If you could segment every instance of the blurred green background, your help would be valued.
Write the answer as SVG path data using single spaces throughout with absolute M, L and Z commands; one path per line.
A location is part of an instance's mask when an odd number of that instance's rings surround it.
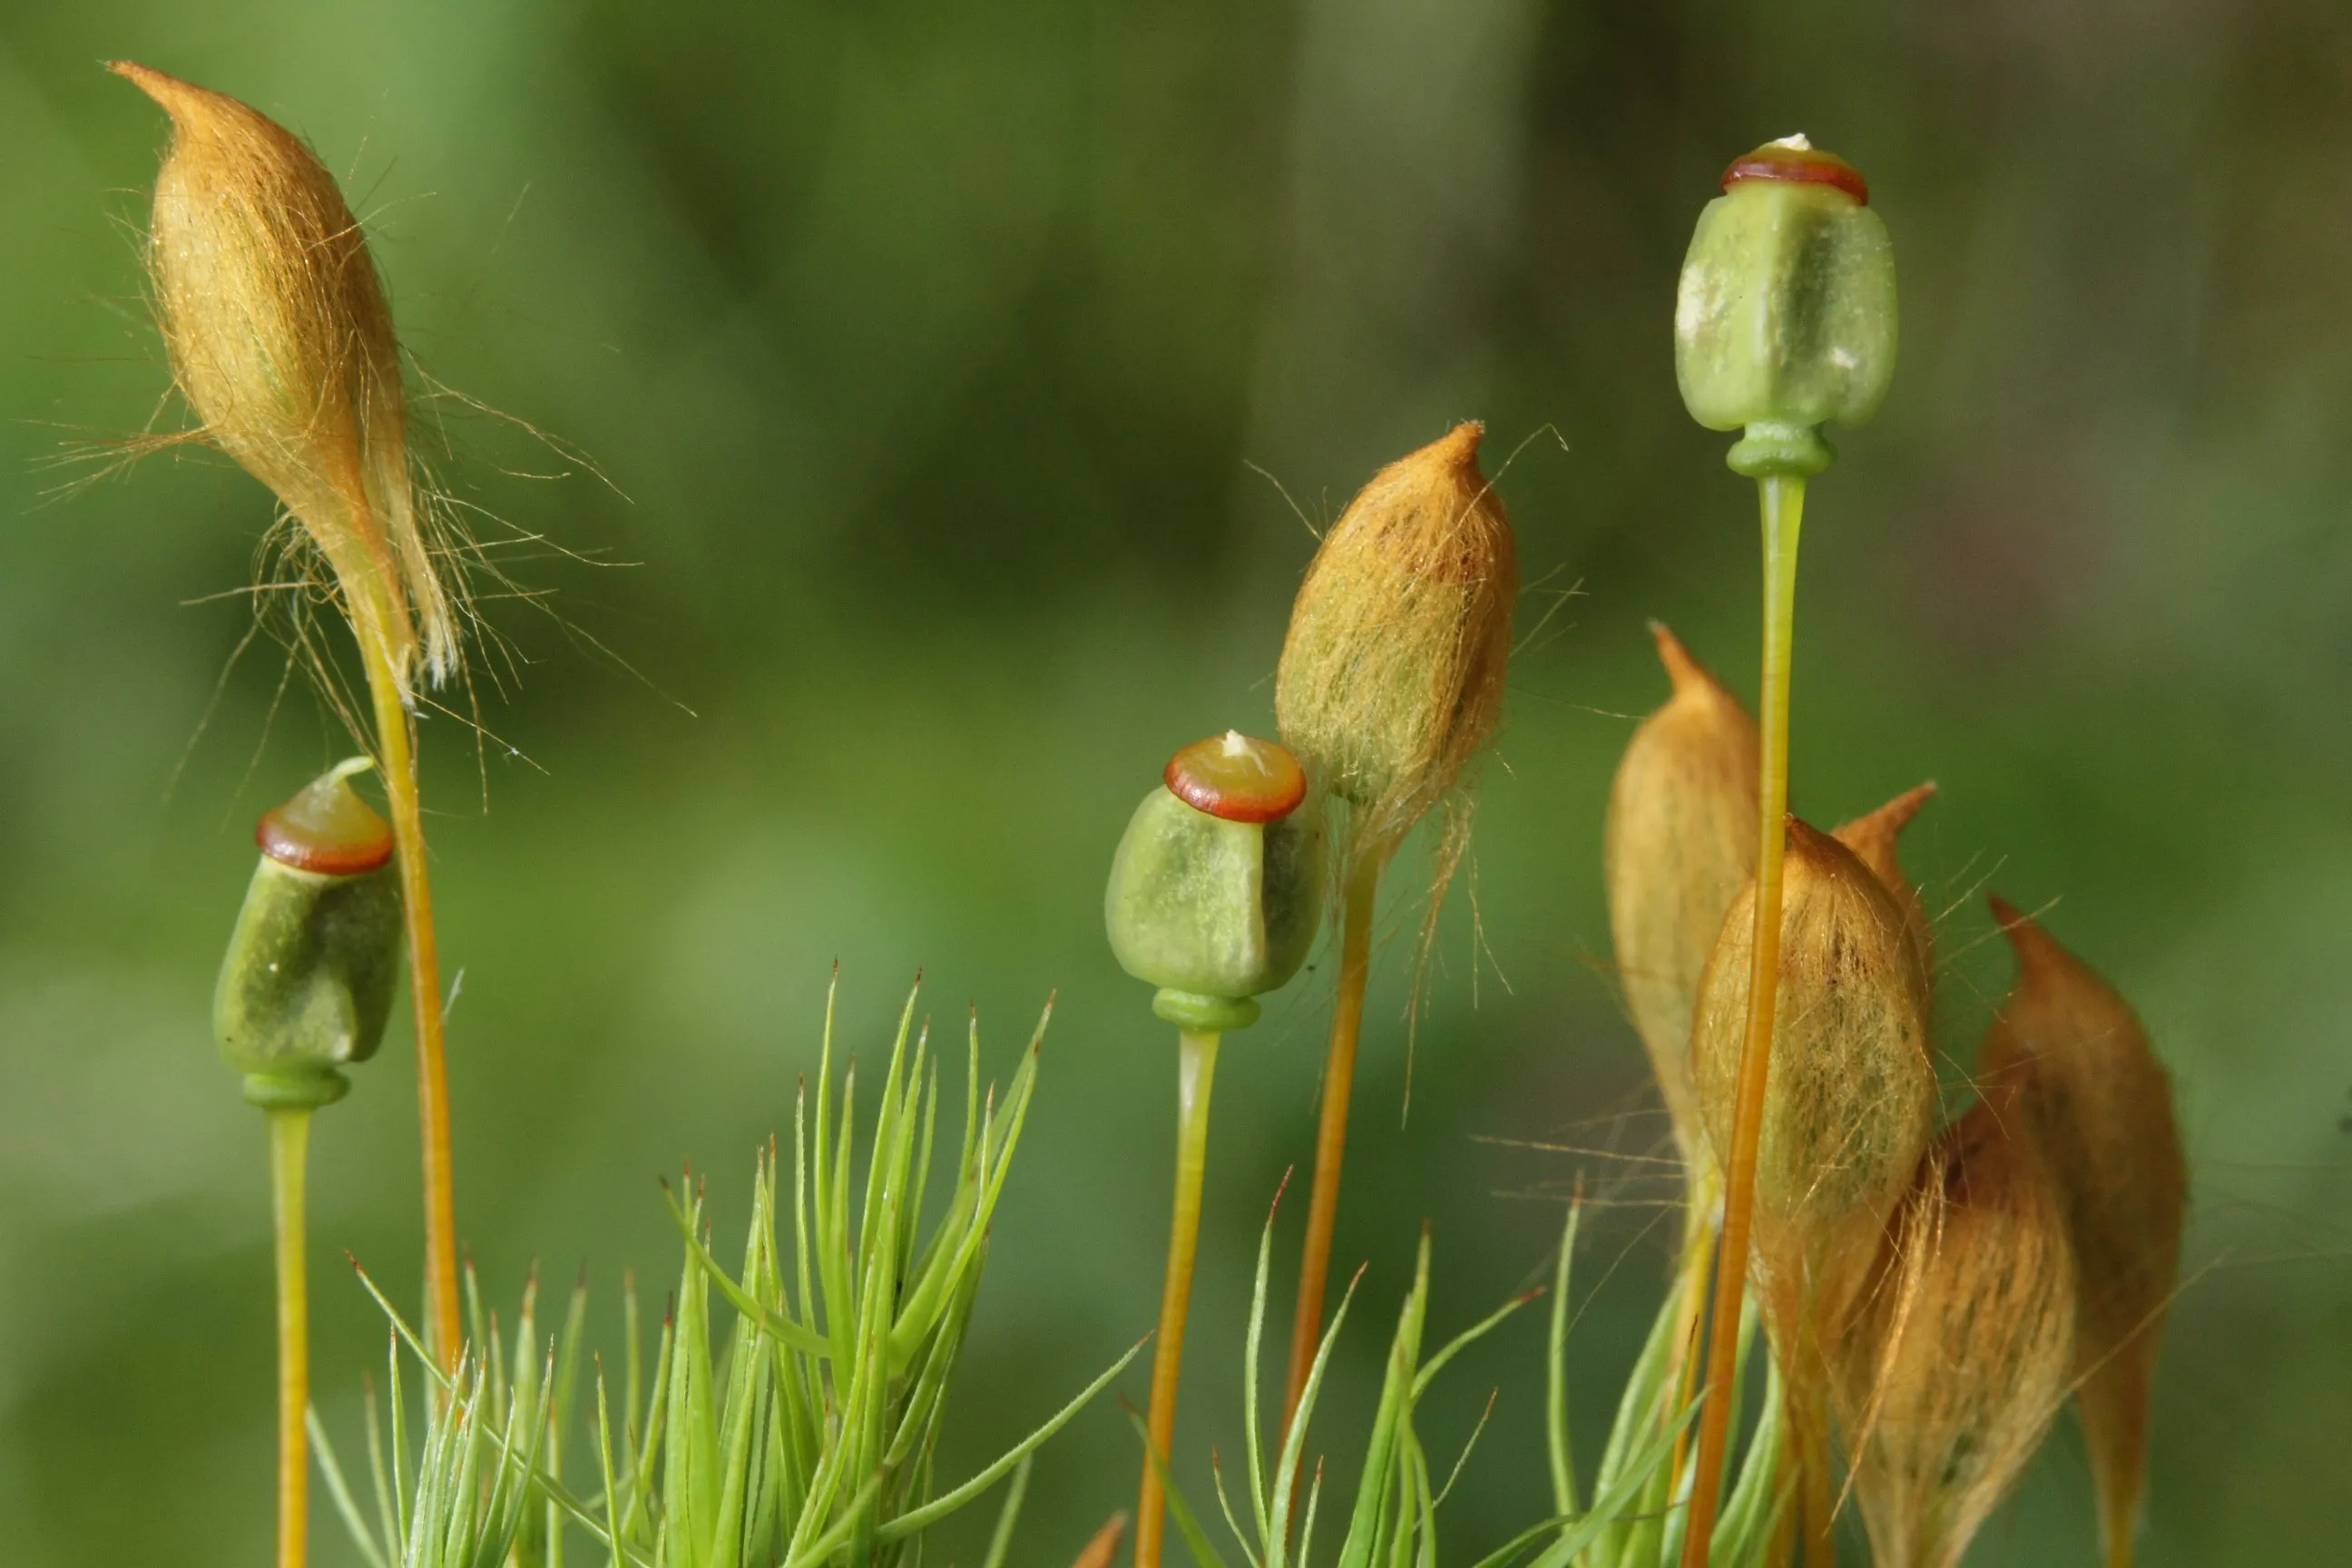
M 268 1546 L 269 1314 L 262 1133 L 205 1027 L 217 949 L 248 874 L 248 823 L 347 743 L 267 641 L 233 655 L 269 502 L 229 464 L 197 452 L 71 488 L 104 465 L 59 457 L 181 416 L 142 300 L 136 234 L 165 131 L 138 93 L 97 68 L 124 55 L 241 96 L 309 137 L 348 179 L 421 373 L 592 456 L 610 484 L 469 403 L 439 399 L 428 443 L 449 489 L 543 546 L 516 548 L 522 582 L 556 592 L 493 606 L 520 678 L 486 656 L 480 749 L 457 721 L 427 723 L 429 799 L 448 971 L 460 1218 L 494 1300 L 510 1300 L 534 1258 L 596 1287 L 604 1346 L 625 1267 L 660 1285 L 677 1266 L 654 1178 L 709 1172 L 722 1227 L 810 1068 L 836 956 L 846 1044 L 872 1053 L 921 964 L 927 1008 L 959 1021 L 969 1000 L 1000 1077 L 1057 987 L 1044 1080 L 951 1422 L 959 1472 L 1038 1419 L 1150 1325 L 1172 1142 L 1173 1044 L 1099 931 L 1100 879 L 1122 820 L 1176 744 L 1271 721 L 1270 673 L 1311 526 L 1382 462 L 1443 431 L 1486 420 L 1530 584 L 1473 872 L 1456 888 L 1427 989 L 1405 1107 L 1407 942 L 1420 860 L 1391 882 L 1339 1258 L 1370 1260 L 1325 1436 L 1349 1471 L 1417 1230 L 1435 1226 L 1434 1329 L 1450 1332 L 1542 1268 L 1580 1173 L 1605 1199 L 1578 1328 L 1576 1413 L 1596 1439 L 1664 1270 L 1656 1186 L 1607 1156 L 1535 1152 L 1496 1139 L 1643 1151 L 1661 1130 L 1613 994 L 1597 871 L 1598 817 L 1631 719 L 1664 694 L 1643 617 L 1668 618 L 1734 685 L 1752 689 L 1753 507 L 1678 405 L 1668 345 L 1670 301 L 1686 235 L 1730 156 L 1801 128 L 1871 177 L 1902 268 L 1905 364 L 1874 426 L 1816 489 L 1800 605 L 1797 808 L 1820 820 L 1862 810 L 1924 776 L 1945 788 L 1906 850 L 1948 910 L 1942 1049 L 1964 1063 L 2008 979 L 1983 885 L 2038 908 L 2147 1016 L 2179 1089 L 2197 1173 L 2158 1427 L 2148 1564 L 2339 1561 L 2352 1530 L 2352 25 L 2333 0 L 2117 4 L 1540 4 L 1537 1 L 654 5 L 640 0 L 455 0 L 402 5 L 12 2 L 0 18 L 0 1552 L 11 1564 L 260 1561 Z M 1265 1206 L 1285 1168 L 1308 1155 L 1328 969 L 1236 1038 L 1220 1084 L 1181 1476 L 1236 1447 L 1246 1270 Z M 381 1324 L 334 1265 L 347 1246 L 408 1297 L 416 1289 L 414 1112 L 405 1027 L 324 1120 L 314 1177 L 318 1374 L 327 1417 L 349 1437 Z M 1448 1509 L 1465 1552 L 1542 1507 L 1539 1314 L 1529 1312 L 1449 1373 L 1429 1427 L 1445 1450 L 1499 1387 L 1495 1424 Z M 1020 1561 L 1064 1563 L 1113 1509 L 1129 1505 L 1138 1448 L 1106 1401 L 1046 1451 Z M 2085 1459 L 2064 1422 L 1974 1561 L 2093 1560 Z M 939 1561 L 976 1557 L 974 1526 L 944 1531 Z

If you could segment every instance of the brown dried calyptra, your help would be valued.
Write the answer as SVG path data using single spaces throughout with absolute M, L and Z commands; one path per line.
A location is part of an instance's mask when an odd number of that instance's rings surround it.
M 407 696 L 418 661 L 436 682 L 453 671 L 458 656 L 453 605 L 433 566 L 408 458 L 400 358 L 385 299 L 361 226 L 320 161 L 292 133 L 242 101 L 121 60 L 109 67 L 144 90 L 171 115 L 174 136 L 158 176 L 148 257 L 158 313 L 179 388 L 203 422 L 202 434 L 273 489 L 331 565 L 360 636 L 379 641 Z
M 1757 1177 L 1756 1250 L 1767 1279 L 1767 1298 L 1795 1289 L 1833 1315 L 1849 1302 L 1934 1131 L 1937 1084 L 1927 1047 L 1927 982 L 1895 897 L 1850 849 L 1792 816 L 1788 819 L 1780 993 Z M 1745 1022 L 1753 887 L 1728 910 L 1702 982 L 1693 1034 L 1695 1083 L 1708 1134 L 1719 1150 L 1729 1139 Z
M 2019 958 L 2019 980 L 1987 1038 L 1980 1070 L 1990 1094 L 2014 1093 L 2019 1123 L 2040 1152 L 2060 1198 L 2079 1274 L 2074 1363 L 2079 1404 L 2109 1549 L 2128 1542 L 2137 1521 L 2147 1463 L 2150 1397 L 2165 1310 L 2176 1284 L 2188 1194 L 2187 1167 L 2175 1119 L 2170 1079 L 2131 1008 L 2110 986 L 2017 910 L 1994 896 L 1990 907 Z
M 1702 1167 L 1712 1168 L 1690 1072 L 1691 1033 L 1701 978 L 1730 907 L 1754 876 L 1758 849 L 1759 734 L 1753 716 L 1661 624 L 1651 627 L 1674 691 L 1637 729 L 1616 771 L 1604 828 L 1604 872 L 1616 962 L 1629 1010 L 1649 1058 L 1695 1189 L 1706 1184 Z
M 1415 823 L 1453 791 L 1499 719 L 1518 583 L 1515 542 L 1507 517 L 1475 460 L 1484 427 L 1467 423 L 1378 472 L 1326 534 L 1297 594 L 1278 668 L 1276 700 L 1280 730 L 1318 785 L 1349 803 L 1341 874 L 1365 856 L 1384 860 Z
M 1943 1134 L 1924 1162 L 1885 1276 L 1836 1359 L 1842 1418 L 1857 1451 L 1854 1487 L 1880 1568 L 1957 1568 L 1978 1529 L 2020 1475 L 2065 1395 L 2073 1372 L 2075 1269 L 2058 1199 L 2034 1149 L 2015 1127 L 2013 1107 L 1981 1100 Z
M 1894 896 L 1846 847 L 1789 816 L 1774 1039 L 1755 1178 L 1751 1258 L 1761 1312 L 1786 1381 L 1788 1417 L 1799 1454 L 1825 1455 L 1831 1373 L 1826 1361 L 1877 1264 L 1888 1228 L 1935 1130 L 1937 1084 L 1927 1048 L 1927 983 Z M 1704 1123 L 1720 1167 L 1730 1141 L 1747 1016 L 1754 890 L 1751 884 L 1727 913 L 1703 980 L 1693 1031 L 1694 1079 Z

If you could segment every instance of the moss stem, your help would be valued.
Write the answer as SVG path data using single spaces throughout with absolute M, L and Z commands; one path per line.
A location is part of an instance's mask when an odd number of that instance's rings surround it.
M 1283 1427 L 1286 1437 L 1300 1402 L 1323 1331 L 1324 1305 L 1340 1186 L 1353 1079 L 1369 969 L 1370 947 L 1379 879 L 1387 857 L 1368 846 L 1349 876 L 1342 915 L 1342 957 L 1334 1016 L 1324 1076 L 1313 1180 L 1305 1234 L 1286 1390 Z
M 1826 1412 L 1816 1409 L 1803 1434 L 1802 1472 L 1798 1480 L 1804 1490 L 1806 1560 L 1809 1568 L 1835 1568 L 1835 1502 L 1831 1468 L 1829 1420 Z
M 369 616 L 354 625 L 368 675 L 382 775 L 394 832 L 409 956 L 421 1142 L 428 1342 L 446 1373 L 457 1372 L 463 1343 L 449 1127 L 445 1033 L 427 852 L 422 829 L 419 785 L 408 712 L 389 646 Z
M 1703 1331 L 1711 1253 L 1712 1237 L 1704 1225 L 1688 1227 L 1673 1289 L 1676 1298 L 1675 1403 L 1661 1413 L 1663 1421 L 1680 1421 L 1696 1395 L 1701 1362 L 1699 1338 Z M 1685 1425 L 1675 1437 L 1668 1474 L 1683 1476 L 1689 1447 L 1690 1430 Z
M 2134 1540 L 2137 1504 L 2137 1497 L 2130 1495 L 2121 1507 L 2109 1507 L 2104 1520 L 2105 1568 L 2130 1568 L 2134 1559 Z
M 1765 476 L 1759 479 L 1764 576 L 1760 718 L 1759 841 L 1746 1030 L 1739 1067 L 1706 1368 L 1706 1387 L 1682 1568 L 1704 1568 L 1708 1561 L 1728 1441 L 1739 1322 L 1744 1298 L 1758 1162 L 1775 1023 L 1781 928 L 1788 763 L 1788 731 L 1796 564 L 1804 492 L 1802 477 Z
M 1198 1237 L 1211 1097 L 1220 1033 L 1182 1027 L 1180 1031 L 1179 1141 L 1170 1242 L 1150 1394 L 1148 1430 L 1151 1452 L 1147 1454 L 1140 1485 L 1134 1561 L 1135 1568 L 1159 1568 L 1165 1520 L 1161 1468 L 1171 1463 L 1182 1352 Z
M 309 1459 L 305 1423 L 309 1402 L 309 1348 L 306 1262 L 305 1182 L 311 1110 L 309 1106 L 274 1107 L 266 1112 L 269 1141 L 277 1285 L 278 1380 L 278 1568 L 304 1568 L 307 1552 Z

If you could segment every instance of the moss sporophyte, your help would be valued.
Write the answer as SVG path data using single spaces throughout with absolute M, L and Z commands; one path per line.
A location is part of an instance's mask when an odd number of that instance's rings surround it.
M 246 1098 L 265 1111 L 268 1124 L 278 1284 L 278 1563 L 298 1568 L 306 1561 L 308 1475 L 306 1424 L 309 1382 L 305 1190 L 310 1120 L 313 1110 L 340 1099 L 349 1088 L 342 1068 L 372 1058 L 381 1042 L 397 978 L 403 934 L 391 826 L 352 789 L 350 779 L 373 764 L 358 757 L 331 769 L 261 819 L 255 837 L 262 850 L 219 972 L 213 1009 L 215 1042 L 227 1065 L 243 1074 Z
M 1788 725 L 1796 557 L 1806 480 L 1829 466 L 1832 454 L 1818 427 L 1826 420 L 1856 426 L 1875 413 L 1892 376 L 1896 332 L 1893 249 L 1859 173 L 1797 136 L 1757 149 L 1726 170 L 1722 194 L 1703 211 L 1680 274 L 1675 323 L 1676 377 L 1691 416 L 1710 429 L 1744 429 L 1728 462 L 1759 484 L 1764 552 L 1764 623 L 1759 763 L 1759 843 L 1745 1022 L 1727 1138 L 1716 1151 L 1724 1176 L 1724 1217 L 1707 1352 L 1707 1397 L 1702 1415 L 1685 1568 L 1706 1568 L 1727 1429 L 1779 980 Z M 1806 1516 L 1811 1555 L 1829 1552 L 1831 1520 Z M 1806 1460 L 1817 1468 L 1828 1462 L 1825 1448 Z
M 1136 1568 L 1158 1568 L 1165 1524 L 1163 1468 L 1171 1451 L 1184 1337 L 1198 1237 L 1211 1095 L 1221 1035 L 1256 1021 L 1259 995 L 1286 984 L 1304 963 L 1319 926 L 1326 855 L 1321 809 L 1298 759 L 1279 744 L 1229 731 L 1178 751 L 1133 815 L 1114 857 L 1106 899 L 1106 927 L 1113 951 L 1129 973 L 1159 987 L 1152 1009 L 1179 1030 L 1178 1149 L 1169 1247 L 1152 1374 L 1146 1453 L 1136 1519 Z
M 446 1366 L 454 1366 L 461 1337 L 441 989 L 412 731 L 420 687 L 450 679 L 459 660 L 460 590 L 440 572 L 433 510 L 412 472 L 400 355 L 389 310 L 362 227 L 318 156 L 286 129 L 240 101 L 128 61 L 110 67 L 147 93 L 171 116 L 173 135 L 158 176 L 147 257 L 158 319 L 178 389 L 201 423 L 190 435 L 217 447 L 269 487 L 327 567 L 364 667 L 373 718 L 372 736 L 389 808 L 409 952 L 421 1134 L 429 1331 Z
M 1341 956 L 1322 1094 L 1286 1390 L 1285 1426 L 1292 1419 L 1320 1339 L 1380 879 L 1408 833 L 1434 808 L 1444 815 L 1428 907 L 1432 921 L 1466 846 L 1472 809 L 1466 783 L 1500 719 L 1519 580 L 1516 540 L 1505 509 L 1477 464 L 1484 426 L 1467 423 L 1377 472 L 1325 535 L 1297 592 L 1276 671 L 1276 705 L 1280 730 L 1336 814 L 1333 861 Z

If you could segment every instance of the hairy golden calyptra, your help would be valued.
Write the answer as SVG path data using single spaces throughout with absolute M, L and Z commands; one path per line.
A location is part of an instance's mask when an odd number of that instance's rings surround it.
M 1670 699 L 1638 727 L 1614 774 L 1605 823 L 1603 864 L 1615 957 L 1626 1003 L 1648 1055 L 1680 1150 L 1694 1170 L 1710 1162 L 1690 1071 L 1691 1029 L 1702 975 L 1731 905 L 1753 877 L 1758 848 L 1759 734 L 1753 716 L 1661 624 L 1651 627 L 1673 689 Z
M 1923 1163 L 1885 1272 L 1836 1360 L 1842 1415 L 1857 1454 L 1854 1487 L 1880 1568 L 1956 1568 L 1979 1528 L 2024 1468 L 2064 1396 L 2073 1369 L 2075 1279 L 2060 1205 L 2037 1154 L 2015 1126 L 2013 1106 L 1981 1100 L 1942 1135 Z
M 1759 1305 L 1784 1379 L 1785 1415 L 1808 1508 L 1828 1508 L 1825 1466 L 1832 1392 L 1830 1359 L 1878 1261 L 1889 1226 L 1935 1129 L 1936 1079 L 1927 1049 L 1927 977 L 1894 896 L 1843 844 L 1788 817 L 1782 926 L 1772 1049 L 1755 1175 L 1750 1259 Z M 1752 882 L 1727 913 L 1703 979 L 1693 1031 L 1693 1071 L 1702 1117 L 1718 1167 L 1725 1165 L 1732 1132 L 1747 1017 L 1755 890 Z
M 1846 847 L 1791 816 L 1788 825 L 1779 1000 L 1757 1177 L 1755 1242 L 1769 1316 L 1775 1300 L 1834 1318 L 1852 1300 L 1935 1127 L 1936 1080 L 1927 1048 L 1927 984 L 1895 897 Z M 1745 1025 L 1753 887 L 1728 911 L 1702 982 L 1693 1036 L 1695 1083 L 1708 1134 L 1719 1151 L 1729 1139 Z
M 360 635 L 379 640 L 406 693 L 419 660 L 436 681 L 451 673 L 458 656 L 452 604 L 436 572 L 409 464 L 400 360 L 389 310 L 362 231 L 326 168 L 296 136 L 245 103 L 135 64 L 117 61 L 110 68 L 147 92 L 172 118 L 174 137 L 158 175 L 148 255 L 159 318 L 179 387 L 203 423 L 202 435 L 270 487 L 328 561 Z
M 1318 785 L 1349 803 L 1343 862 L 1390 855 L 1413 824 L 1453 791 L 1499 719 L 1518 583 L 1516 546 L 1507 516 L 1476 463 L 1483 426 L 1464 423 L 1444 437 L 1381 468 L 1326 534 L 1297 593 L 1278 668 L 1276 699 L 1279 728 Z
M 2151 1392 L 2165 1310 L 2175 1289 L 2188 1194 L 2187 1169 L 2174 1114 L 2170 1080 L 2131 1008 L 2110 986 L 2018 910 L 1995 896 L 1991 907 L 2019 959 L 2018 983 L 1987 1037 L 1980 1069 L 1990 1094 L 2014 1093 L 2020 1123 L 2047 1164 L 2062 1204 L 2078 1269 L 2078 1324 L 2074 1358 L 2079 1404 L 2107 1537 L 2127 1537 L 2135 1527 L 2146 1469 Z

